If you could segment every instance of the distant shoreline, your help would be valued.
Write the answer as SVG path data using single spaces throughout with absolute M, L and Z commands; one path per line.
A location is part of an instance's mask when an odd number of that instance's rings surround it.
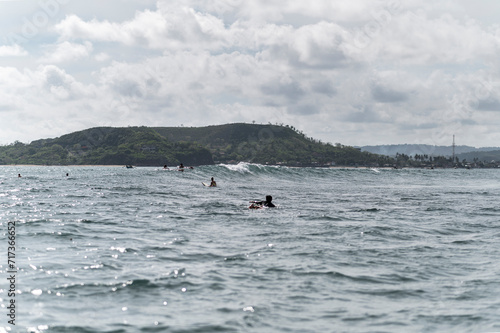
M 372 169 L 379 170 L 391 170 L 414 169 L 420 170 L 425 169 L 425 170 L 448 169 L 463 169 L 467 170 L 467 168 L 441 167 L 442 166 L 428 167 L 416 167 L 408 166 L 395 168 L 386 166 L 381 167 L 369 166 L 343 166 L 339 165 L 331 166 L 293 166 L 270 164 L 259 164 L 263 166 L 270 166 L 274 167 L 278 166 L 290 168 L 306 168 L 329 169 L 355 169 L 368 170 Z M 126 168 L 126 165 L 112 164 L 114 165 L 104 164 L 85 164 L 81 165 L 77 164 L 65 165 L 55 165 L 33 164 L 1 164 L 0 167 L 55 167 L 59 168 L 78 167 L 88 168 L 95 167 L 118 168 Z M 134 165 L 133 168 L 163 168 L 163 165 Z M 205 166 L 228 165 L 239 165 L 237 164 L 231 164 L 221 163 L 219 164 L 215 164 L 199 165 L 195 167 Z M 469 169 L 499 169 L 495 167 L 475 167 Z M 178 166 L 173 165 L 168 168 L 170 169 L 174 169 Z
M 127 167 L 124 165 L 44 165 L 24 164 L 11 164 L 7 165 L 0 165 L 0 167 L 123 167 Z M 134 168 L 136 167 L 135 165 Z

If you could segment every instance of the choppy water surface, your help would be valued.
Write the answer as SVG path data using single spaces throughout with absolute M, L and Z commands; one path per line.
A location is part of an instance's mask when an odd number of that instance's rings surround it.
M 390 170 L 287 168 L 241 164 L 236 166 L 208 166 L 182 172 L 161 170 L 157 168 L 85 167 L 0 167 L 0 213 L 2 258 L 0 276 L 2 280 L 0 332 L 405 332 L 500 332 L 500 170 Z M 17 308 L 15 328 L 7 323 L 7 223 L 16 220 Z M 248 210 L 248 201 L 263 198 L 271 193 L 278 209 Z M 215 177 L 218 188 L 202 187 L 211 177 Z

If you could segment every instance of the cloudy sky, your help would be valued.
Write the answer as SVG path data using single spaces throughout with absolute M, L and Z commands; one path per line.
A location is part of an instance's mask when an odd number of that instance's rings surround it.
M 95 126 L 202 126 L 237 122 L 276 123 L 289 124 L 322 141 L 350 145 L 417 143 L 450 145 L 455 133 L 457 145 L 500 146 L 500 0 L 488 0 L 264 0 L 0 0 L 0 144 L 54 137 Z

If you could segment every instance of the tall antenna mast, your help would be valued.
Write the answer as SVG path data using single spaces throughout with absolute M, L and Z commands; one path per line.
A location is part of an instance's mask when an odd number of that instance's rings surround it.
M 455 146 L 456 148 L 455 143 L 455 135 L 453 135 L 452 153 L 452 163 L 455 163 Z

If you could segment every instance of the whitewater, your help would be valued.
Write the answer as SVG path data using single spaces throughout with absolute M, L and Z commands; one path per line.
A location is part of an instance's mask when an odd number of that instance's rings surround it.
M 0 262 L 0 332 L 74 332 L 78 333 L 201 332 L 500 332 L 500 244 L 500 169 L 436 169 L 294 168 L 243 164 L 203 166 L 182 172 L 153 167 L 135 168 L 92 166 L 0 166 L 0 217 L 2 258 Z M 257 210 L 248 209 L 250 201 L 263 199 L 270 194 L 277 207 Z M 9 305 L 15 299 L 15 326 L 9 324 Z M 9 292 L 11 275 L 15 275 L 15 297 Z M 213 188 L 203 186 L 213 176 L 218 186 Z M 9 266 L 9 252 L 15 255 L 15 268 Z M 9 250 L 9 236 L 15 239 L 15 249 Z M 14 238 L 8 228 L 15 224 Z

